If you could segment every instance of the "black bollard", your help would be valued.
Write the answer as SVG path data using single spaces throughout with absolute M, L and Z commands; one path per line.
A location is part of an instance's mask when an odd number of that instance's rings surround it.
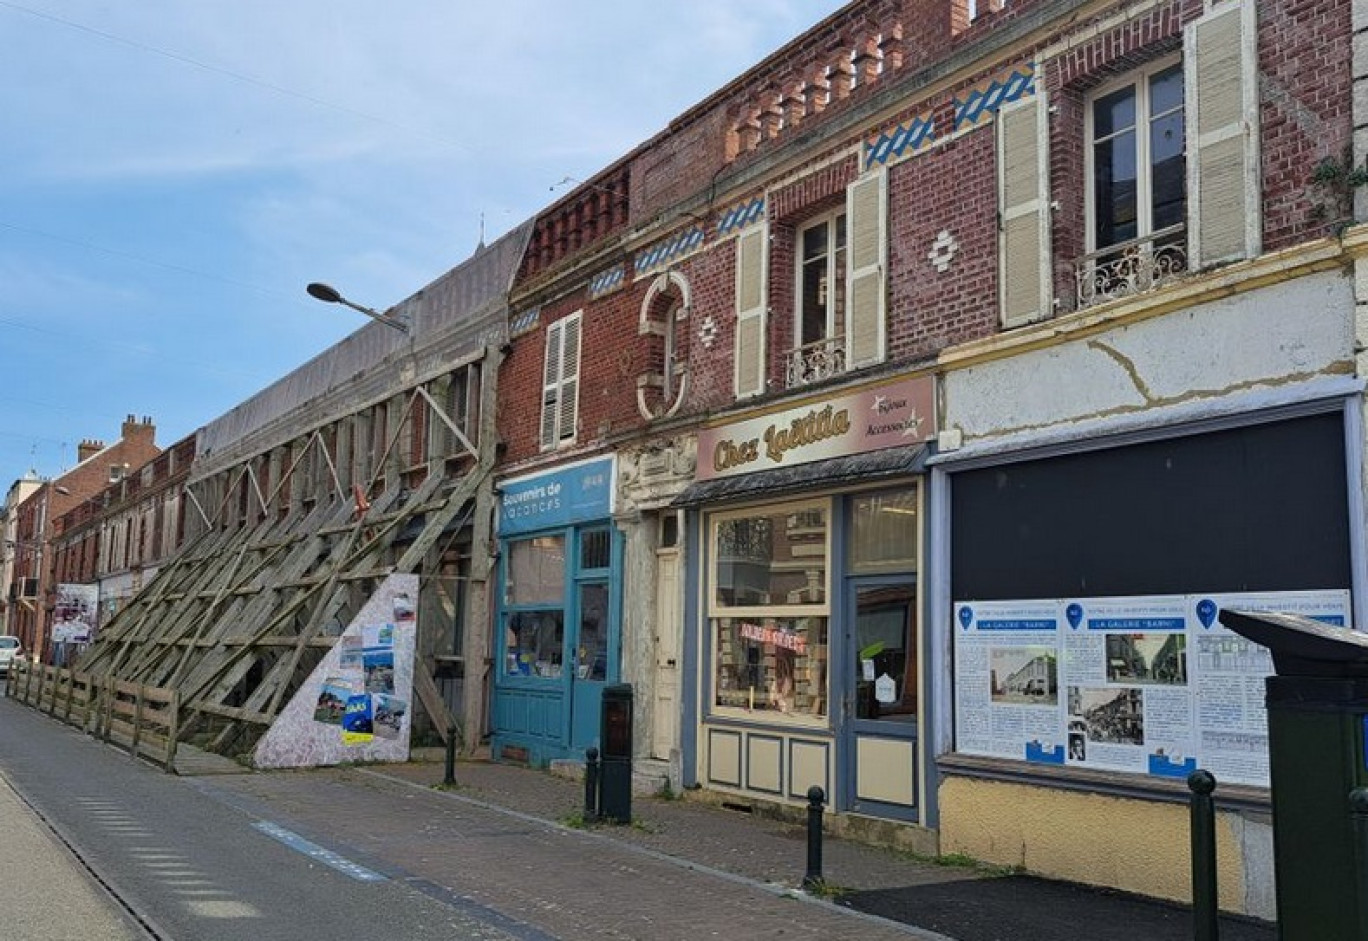
M 822 842 L 823 836 L 822 827 L 825 792 L 820 786 L 814 785 L 807 790 L 808 806 L 807 833 L 807 870 L 802 883 L 804 888 L 809 889 L 819 887 L 823 882 Z
M 1357 888 L 1357 907 L 1358 939 L 1368 939 L 1368 788 L 1356 788 L 1349 793 L 1349 803 L 1354 845 L 1354 852 Z
M 587 823 L 597 821 L 598 813 L 599 750 L 595 747 L 589 747 L 586 752 L 585 779 L 585 795 L 584 818 Z
M 449 728 L 447 734 L 445 754 L 444 776 L 443 785 L 448 786 L 454 786 L 456 782 L 454 773 L 456 745 L 455 730 Z
M 1213 793 L 1217 785 L 1216 779 L 1210 772 L 1198 769 L 1188 777 L 1187 784 L 1191 792 L 1190 817 L 1194 941 L 1217 941 L 1219 933 L 1217 883 L 1215 817 Z

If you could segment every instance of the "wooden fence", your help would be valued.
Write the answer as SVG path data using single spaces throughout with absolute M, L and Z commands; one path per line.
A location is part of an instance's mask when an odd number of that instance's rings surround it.
M 16 660 L 11 663 L 6 691 L 9 697 L 127 751 L 135 757 L 149 758 L 173 774 L 179 728 L 179 693 L 174 690 L 144 686 L 114 678 Z

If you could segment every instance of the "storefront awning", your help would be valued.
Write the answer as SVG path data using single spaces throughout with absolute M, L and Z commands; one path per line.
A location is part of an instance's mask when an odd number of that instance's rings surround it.
M 819 488 L 833 488 L 859 482 L 868 482 L 923 473 L 928 459 L 932 453 L 932 445 L 924 444 L 891 448 L 732 477 L 713 479 L 692 484 L 672 502 L 673 507 L 686 507 L 751 498 L 779 496 Z

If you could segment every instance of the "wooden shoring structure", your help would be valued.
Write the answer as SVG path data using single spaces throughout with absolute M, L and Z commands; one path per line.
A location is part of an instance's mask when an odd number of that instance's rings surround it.
M 238 528 L 210 528 L 188 543 L 99 633 L 77 668 L 94 676 L 172 690 L 179 696 L 181 738 L 197 733 L 208 751 L 232 754 L 250 749 L 337 640 L 341 630 L 386 576 L 397 573 L 428 574 L 427 558 L 442 536 L 470 519 L 482 493 L 488 494 L 497 453 L 495 384 L 502 351 L 492 344 L 485 349 L 480 393 L 479 448 L 471 451 L 475 462 L 461 478 L 451 478 L 433 467 L 419 486 L 409 491 L 394 474 L 383 492 L 366 500 L 333 488 L 332 499 Z M 438 694 L 433 677 L 421 659 L 415 665 L 415 692 L 443 737 L 460 732 Z M 451 427 L 455 425 L 420 386 L 410 390 L 405 414 L 421 402 Z M 245 460 L 225 493 L 249 483 L 264 507 L 267 501 Z M 394 448 L 404 423 L 400 420 L 384 456 Z M 309 442 L 326 452 L 316 433 Z

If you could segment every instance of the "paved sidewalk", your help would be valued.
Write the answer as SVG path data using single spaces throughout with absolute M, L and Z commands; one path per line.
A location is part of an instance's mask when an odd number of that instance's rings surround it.
M 939 865 L 892 851 L 829 837 L 824 842 L 824 875 L 835 903 L 962 941 L 1089 941 L 1186 941 L 1193 936 L 1191 913 L 1186 908 L 1139 897 L 1021 875 L 1000 875 Z M 633 799 L 633 826 L 599 825 L 594 831 L 614 841 L 762 883 L 799 887 L 806 866 L 806 833 L 802 826 L 692 800 L 666 800 L 638 795 Z M 452 798 L 485 803 L 546 821 L 577 822 L 583 807 L 583 784 L 544 772 L 488 762 L 459 762 Z M 430 788 L 441 784 L 445 767 L 439 762 L 370 767 L 365 772 Z M 1274 941 L 1273 925 L 1225 916 L 1221 921 L 1221 941 Z

